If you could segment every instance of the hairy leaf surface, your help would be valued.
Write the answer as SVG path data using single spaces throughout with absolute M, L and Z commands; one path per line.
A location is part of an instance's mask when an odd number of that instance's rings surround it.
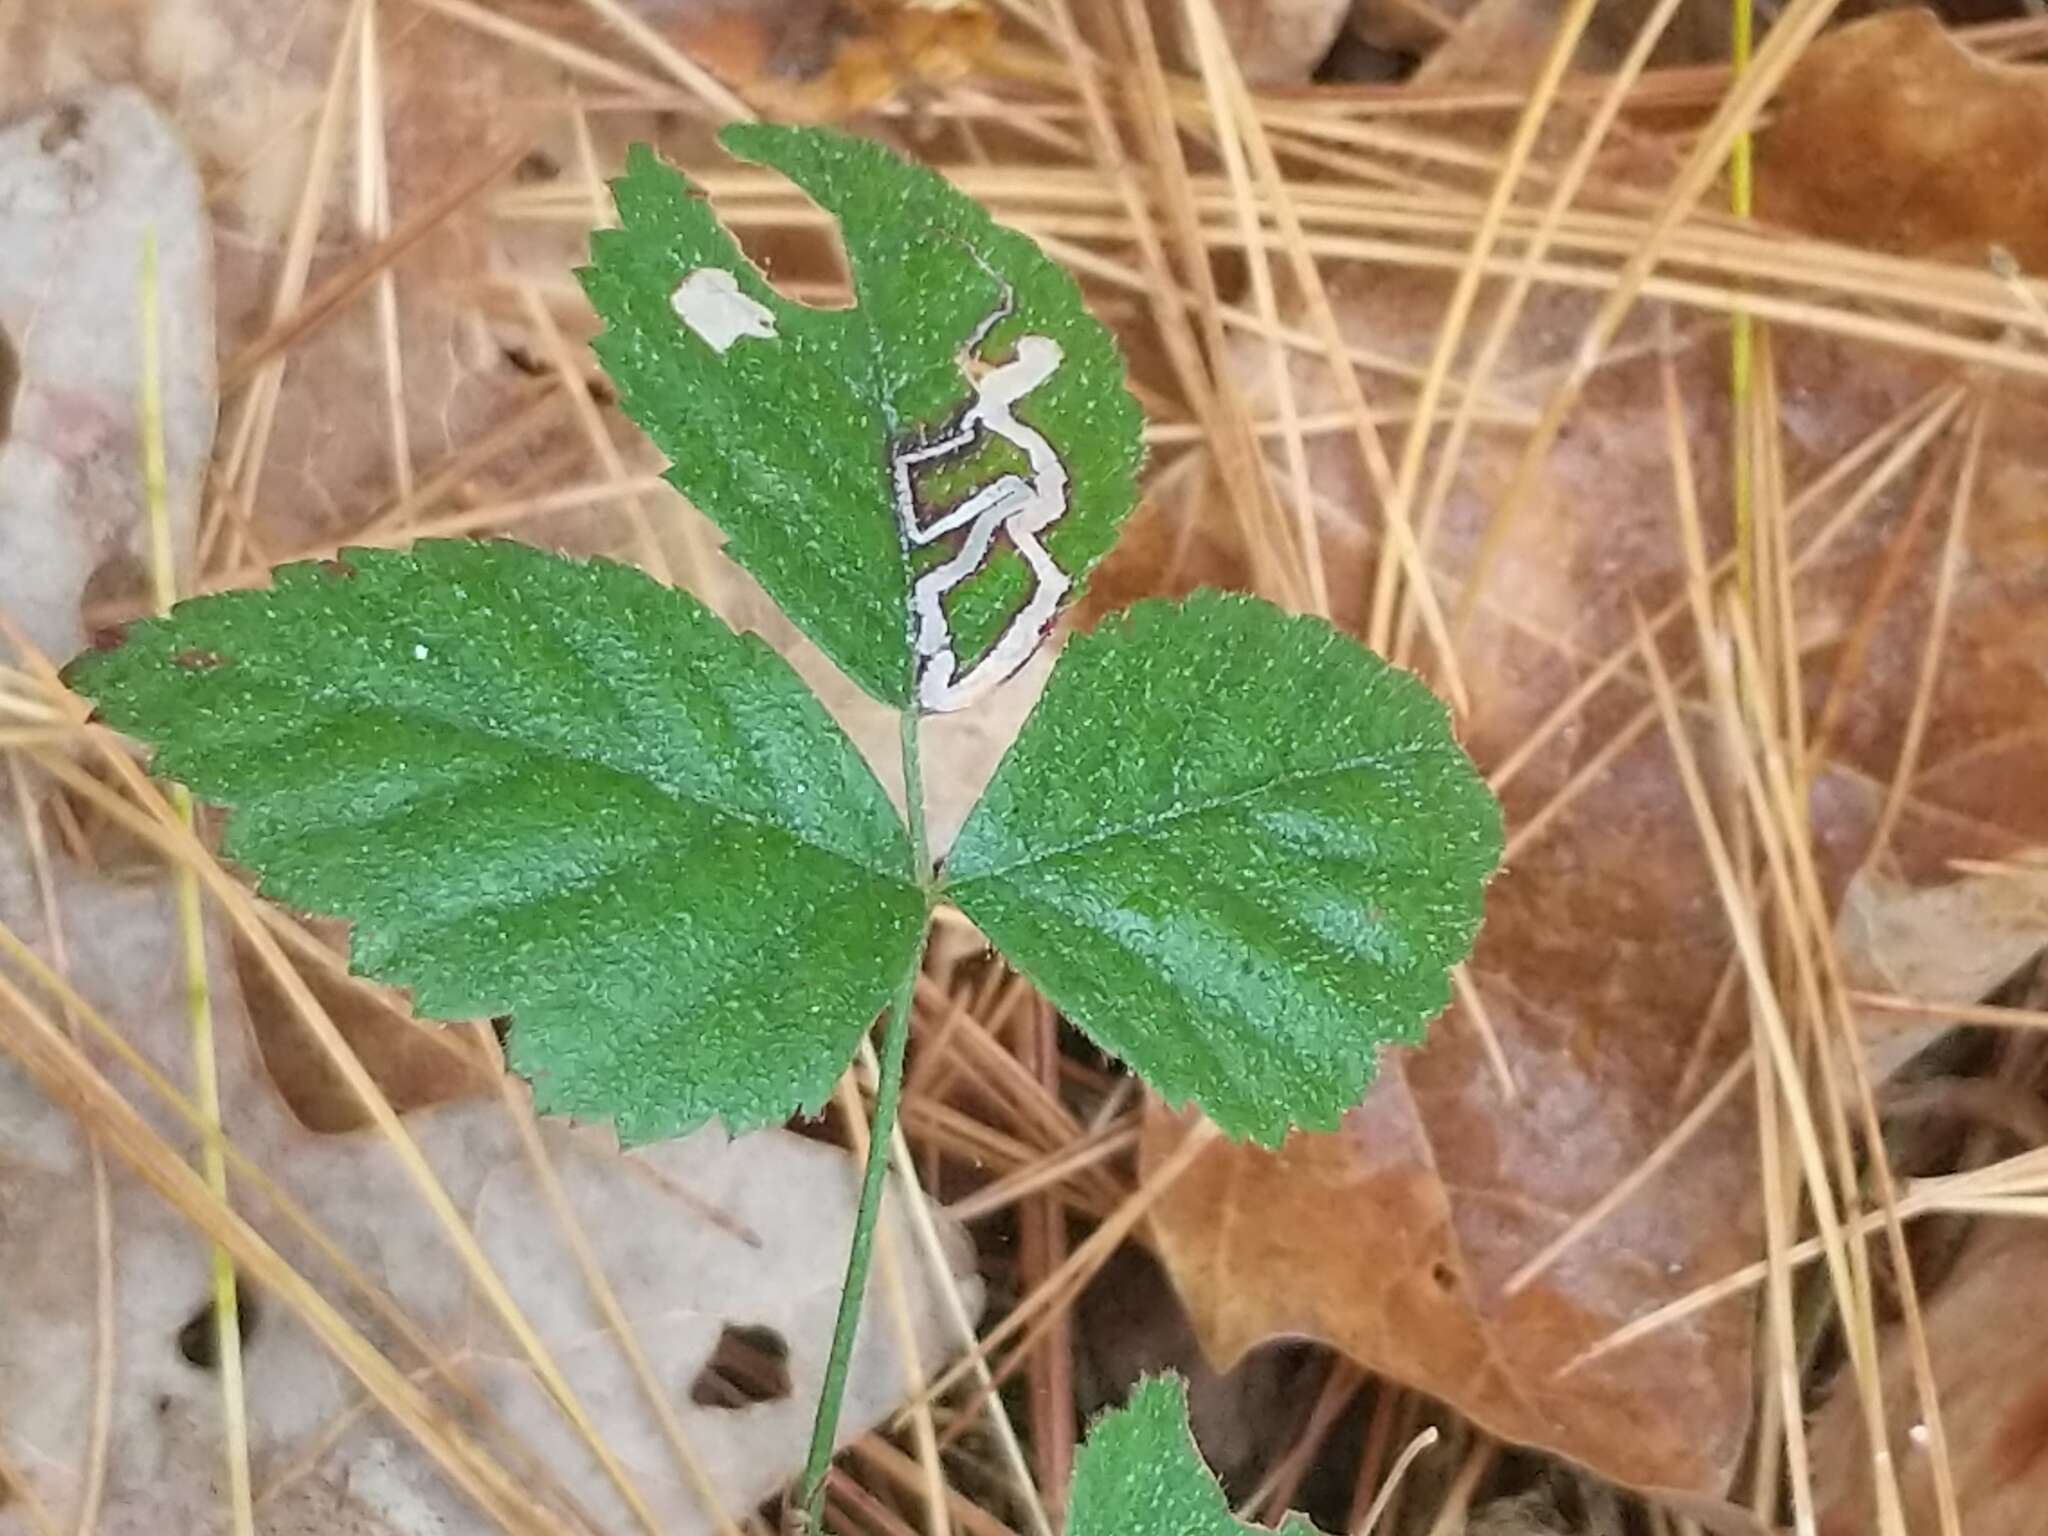
M 1276 1144 L 1291 1126 L 1327 1128 L 1364 1093 L 1383 1043 L 1413 1042 L 1448 999 L 1448 969 L 1468 953 L 1501 847 L 1500 811 L 1451 733 L 1444 708 L 1422 684 L 1319 620 L 1289 616 L 1257 599 L 1205 592 L 1182 602 L 1143 602 L 1069 645 L 1034 712 L 952 847 L 947 894 L 1071 1019 L 1174 1102 L 1192 1100 L 1228 1133 Z
M 1134 501 L 1141 421 L 1112 338 L 1086 311 L 1073 280 L 1024 236 L 1002 227 L 942 179 L 875 144 L 821 129 L 742 124 L 721 135 L 731 151 L 783 172 L 838 221 L 855 288 L 852 308 L 815 308 L 783 298 L 750 262 L 700 193 L 645 147 L 636 147 L 614 189 L 623 227 L 596 233 L 582 283 L 607 327 L 594 345 L 625 407 L 673 463 L 668 478 L 729 535 L 728 550 L 827 654 L 870 695 L 901 708 L 919 696 L 913 588 L 938 548 L 956 555 L 975 537 L 971 524 L 923 544 L 906 534 L 895 466 L 957 434 L 957 448 L 921 457 L 908 477 L 917 524 L 930 525 L 1024 468 L 1010 449 L 1018 440 L 1042 443 L 1046 470 L 1016 482 L 1051 516 L 1030 533 L 1072 587 L 1045 588 L 1025 558 L 1017 524 L 1006 514 L 938 598 L 959 674 L 1008 675 L 1110 545 Z M 970 377 L 1057 353 L 1057 362 L 1017 398 L 1007 437 L 966 417 L 981 387 Z M 1006 634 L 1022 620 L 1026 632 L 1000 657 Z
M 737 636 L 694 600 L 620 564 L 572 561 L 516 544 L 450 541 L 282 568 L 275 588 L 199 599 L 130 629 L 122 646 L 75 662 L 68 678 L 114 726 L 156 746 L 155 770 L 232 809 L 224 852 L 259 873 L 265 893 L 301 909 L 353 918 L 352 963 L 361 974 L 412 989 L 420 1013 L 444 1019 L 512 1015 L 511 1064 L 534 1080 L 541 1109 L 613 1119 L 627 1141 L 673 1135 L 715 1114 L 736 1131 L 819 1105 L 914 952 L 925 913 L 902 826 L 870 770 L 786 664 L 757 638 Z
M 1265 1529 L 1235 1519 L 1224 1492 L 1196 1449 L 1189 1425 L 1185 1387 L 1177 1377 L 1157 1377 L 1141 1382 L 1126 1405 L 1098 1419 L 1077 1457 L 1069 1504 L 1067 1536 L 1254 1536 Z M 1278 1529 L 1280 1536 L 1317 1536 L 1313 1527 L 1299 1516 L 1291 1516 Z

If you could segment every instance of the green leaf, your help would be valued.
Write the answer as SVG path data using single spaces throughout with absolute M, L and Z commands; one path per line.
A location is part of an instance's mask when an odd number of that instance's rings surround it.
M 1201 1458 L 1190 1431 L 1184 1384 L 1176 1377 L 1156 1377 L 1141 1382 L 1123 1408 L 1106 1413 L 1094 1425 L 1076 1459 L 1066 1527 L 1067 1536 L 1250 1536 L 1265 1529 L 1236 1520 L 1220 1486 Z M 1313 1527 L 1296 1514 L 1277 1528 L 1284 1536 L 1317 1536 Z
M 1085 311 L 1075 282 L 1024 236 L 1004 228 L 941 178 L 869 142 L 821 129 L 743 123 L 720 136 L 732 152 L 783 172 L 839 222 L 857 300 L 852 308 L 817 309 L 783 298 L 750 263 L 696 188 L 640 145 L 614 188 L 623 228 L 595 233 L 582 284 L 607 327 L 594 345 L 627 410 L 674 464 L 668 478 L 729 535 L 728 550 L 862 689 L 898 708 L 921 696 L 924 708 L 959 708 L 972 694 L 939 698 L 939 664 L 918 662 L 948 641 L 957 676 L 983 688 L 1016 668 L 1111 544 L 1134 502 L 1142 420 L 1111 336 Z M 928 534 L 930 524 L 1001 484 L 1019 496 L 947 534 Z M 944 623 L 916 623 L 913 582 L 924 582 Z M 894 464 L 908 469 L 914 537 L 899 514 Z M 1000 381 L 1030 385 L 1009 409 L 965 412 L 1004 393 Z M 1027 559 L 1042 548 L 1050 576 L 1041 581 Z M 904 459 L 957 435 L 953 450 Z M 962 368 L 968 357 L 985 374 L 978 386 Z M 980 525 L 985 557 L 965 546 Z
M 1444 708 L 1422 684 L 1319 620 L 1289 616 L 1259 600 L 1210 592 L 1180 602 L 1143 602 L 1068 645 L 1039 703 L 952 847 L 945 892 L 1067 1016 L 1172 1101 L 1194 1100 L 1225 1132 L 1275 1144 L 1292 1125 L 1330 1129 L 1370 1083 L 1383 1042 L 1413 1042 L 1448 999 L 1447 970 L 1468 953 L 1503 842 L 1498 806 L 1453 738 Z
M 613 1119 L 628 1142 L 676 1134 L 715 1114 L 736 1131 L 819 1105 L 914 954 L 925 915 L 902 825 L 865 763 L 786 664 L 757 638 L 737 636 L 694 600 L 620 564 L 572 561 L 516 544 L 452 541 L 281 568 L 274 588 L 199 599 L 130 629 L 121 647 L 74 662 L 68 679 L 113 726 L 156 745 L 154 769 L 233 809 L 224 852 L 261 875 L 265 893 L 297 908 L 353 918 L 352 964 L 359 973 L 411 989 L 419 1012 L 440 1019 L 512 1015 L 511 1064 L 533 1079 L 542 1110 Z

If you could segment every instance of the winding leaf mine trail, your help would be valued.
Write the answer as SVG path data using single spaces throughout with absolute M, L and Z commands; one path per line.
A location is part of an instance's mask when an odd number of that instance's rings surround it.
M 964 527 L 969 531 L 956 554 L 919 577 L 912 588 L 919 703 L 927 712 L 962 710 L 1020 669 L 1040 645 L 1072 583 L 1038 537 L 1068 511 L 1069 475 L 1064 461 L 1044 435 L 1015 416 L 1015 405 L 1052 376 L 1064 357 L 1057 341 L 1035 334 L 1019 338 L 1014 357 L 983 376 L 958 428 L 930 443 L 899 449 L 892 457 L 892 496 L 902 533 L 909 547 L 924 547 Z M 944 599 L 985 566 L 999 532 L 1006 533 L 1036 578 L 1033 590 L 986 654 L 962 675 Z M 1004 473 L 928 524 L 921 524 L 911 475 L 918 467 L 972 450 L 989 433 L 1013 445 L 1025 455 L 1030 474 Z M 1007 300 L 977 332 L 982 335 L 1008 310 Z

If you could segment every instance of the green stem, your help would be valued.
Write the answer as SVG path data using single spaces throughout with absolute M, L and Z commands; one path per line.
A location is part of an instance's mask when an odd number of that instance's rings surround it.
M 899 737 L 907 815 L 912 844 L 913 866 L 920 882 L 928 887 L 932 877 L 923 798 L 919 730 L 920 716 L 912 709 L 899 716 Z
M 863 1180 L 833 1335 L 807 1460 L 798 1491 L 798 1532 L 820 1532 L 825 1490 L 871 1263 L 875 1234 L 901 1096 L 904 1062 L 916 981 L 922 966 L 923 940 L 891 1002 L 881 1043 L 878 1084 Z M 931 877 L 919 752 L 918 715 L 908 710 L 901 716 L 900 739 L 906 802 L 914 862 L 920 883 L 928 887 Z

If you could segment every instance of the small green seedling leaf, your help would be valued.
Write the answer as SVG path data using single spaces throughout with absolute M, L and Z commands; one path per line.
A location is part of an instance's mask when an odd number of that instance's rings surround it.
M 1291 1126 L 1330 1129 L 1371 1082 L 1381 1044 L 1414 1041 L 1448 1000 L 1448 970 L 1468 953 L 1503 842 L 1499 808 L 1453 737 L 1443 705 L 1419 682 L 1320 620 L 1289 616 L 1257 599 L 1215 593 L 1139 604 L 1068 645 L 1038 704 L 952 847 L 945 892 L 1072 1021 L 1172 1101 L 1192 1100 L 1228 1134 L 1275 1144 Z
M 1176 1377 L 1157 1377 L 1141 1382 L 1126 1405 L 1098 1419 L 1076 1459 L 1065 1536 L 1258 1536 L 1268 1528 L 1249 1525 L 1234 1517 L 1222 1488 L 1199 1455 L 1189 1425 L 1184 1384 Z M 1313 1526 L 1296 1514 L 1277 1528 L 1281 1536 L 1317 1536 Z
M 866 764 L 787 665 L 758 638 L 737 636 L 694 600 L 622 565 L 568 560 L 516 544 L 454 541 L 281 568 L 274 588 L 192 600 L 73 665 L 67 678 L 113 726 L 156 745 L 155 770 L 232 809 L 224 851 L 261 875 L 265 893 L 301 909 L 353 918 L 352 965 L 361 974 L 411 989 L 421 1014 L 446 1019 L 512 1014 L 511 1063 L 534 1081 L 541 1109 L 611 1119 L 628 1142 L 676 1134 L 714 1115 L 736 1131 L 821 1105 L 867 1026 L 913 962 L 926 914 L 902 825 Z
M 960 709 L 1023 665 L 1115 537 L 1134 502 L 1142 422 L 1113 339 L 1086 311 L 1074 281 L 1024 236 L 1002 227 L 944 180 L 873 143 L 821 129 L 743 123 L 720 136 L 732 152 L 783 172 L 838 221 L 853 279 L 853 308 L 818 309 L 783 298 L 748 260 L 697 189 L 641 145 L 613 187 L 623 227 L 595 233 L 582 284 L 607 328 L 594 345 L 627 410 L 672 462 L 669 479 L 729 535 L 728 551 L 861 688 L 896 708 Z

